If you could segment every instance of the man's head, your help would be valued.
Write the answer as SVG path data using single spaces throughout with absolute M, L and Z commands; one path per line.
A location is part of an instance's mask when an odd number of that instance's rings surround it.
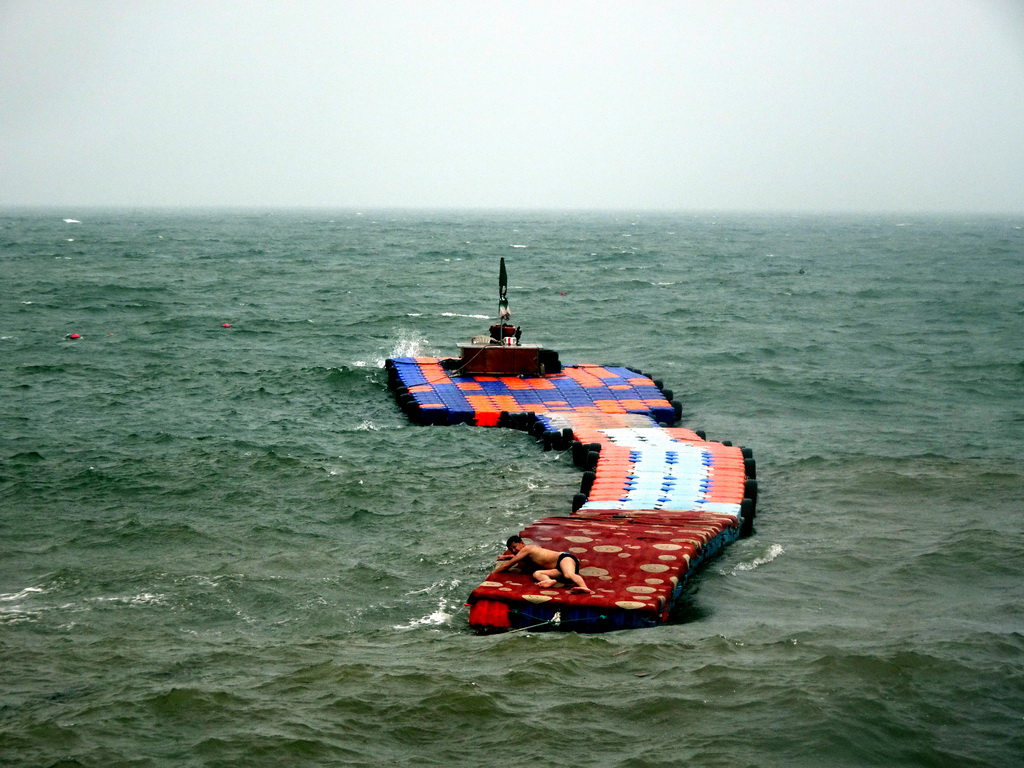
M 517 535 L 513 535 L 507 539 L 506 546 L 508 550 L 515 554 L 525 545 L 521 537 Z

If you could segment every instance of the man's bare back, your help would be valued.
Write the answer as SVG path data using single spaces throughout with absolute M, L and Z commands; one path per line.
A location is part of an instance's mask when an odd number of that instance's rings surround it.
M 517 536 L 509 538 L 508 548 L 512 555 L 503 554 L 499 556 L 500 565 L 495 569 L 495 573 L 500 572 L 524 562 L 528 562 L 534 566 L 533 577 L 543 589 L 555 586 L 560 581 L 574 584 L 570 592 L 580 594 L 592 594 L 593 590 L 589 589 L 579 572 L 580 564 L 578 558 L 570 553 L 547 549 L 534 545 L 527 545 Z

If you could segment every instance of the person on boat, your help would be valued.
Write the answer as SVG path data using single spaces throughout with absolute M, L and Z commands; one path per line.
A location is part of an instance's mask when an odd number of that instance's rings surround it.
M 502 554 L 497 558 L 501 562 L 494 572 L 497 573 L 515 566 L 533 567 L 532 575 L 540 588 L 551 588 L 559 582 L 575 585 L 569 591 L 575 594 L 593 594 L 593 590 L 589 589 L 579 572 L 580 562 L 576 556 L 568 552 L 559 552 L 523 542 L 521 537 L 514 535 L 509 538 L 506 543 L 509 554 Z

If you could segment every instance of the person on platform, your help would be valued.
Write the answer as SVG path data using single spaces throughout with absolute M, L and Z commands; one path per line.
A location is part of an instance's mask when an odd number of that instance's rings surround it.
M 532 568 L 532 575 L 540 588 L 551 588 L 559 582 L 575 585 L 569 591 L 574 594 L 593 594 L 593 590 L 587 587 L 585 580 L 580 574 L 580 562 L 576 556 L 568 552 L 559 552 L 523 542 L 521 537 L 514 535 L 507 540 L 506 544 L 509 554 L 503 554 L 498 557 L 500 564 L 493 572 L 497 573 L 519 565 L 525 566 L 524 570 Z

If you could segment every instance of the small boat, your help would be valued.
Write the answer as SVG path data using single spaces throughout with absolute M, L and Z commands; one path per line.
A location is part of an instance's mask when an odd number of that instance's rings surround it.
M 582 364 L 563 365 L 556 351 L 521 342 L 521 328 L 509 322 L 506 266 L 501 258 L 499 274 L 499 313 L 489 332 L 461 345 L 458 358 L 402 357 L 386 360 L 389 382 L 400 407 L 414 423 L 426 425 L 472 424 L 476 426 L 518 429 L 529 433 L 547 450 L 570 451 L 574 464 L 582 470 L 581 486 L 566 514 L 540 518 L 518 534 L 524 544 L 575 557 L 576 569 L 590 591 L 585 593 L 566 577 L 549 578 L 531 571 L 529 558 L 508 569 L 501 564 L 468 596 L 469 626 L 481 633 L 527 630 L 594 632 L 655 626 L 670 621 L 674 606 L 695 572 L 727 544 L 752 532 L 757 499 L 756 464 L 749 449 L 707 440 L 705 434 L 677 426 L 682 406 L 661 382 L 629 367 Z M 498 559 L 505 562 L 515 554 L 509 549 Z

